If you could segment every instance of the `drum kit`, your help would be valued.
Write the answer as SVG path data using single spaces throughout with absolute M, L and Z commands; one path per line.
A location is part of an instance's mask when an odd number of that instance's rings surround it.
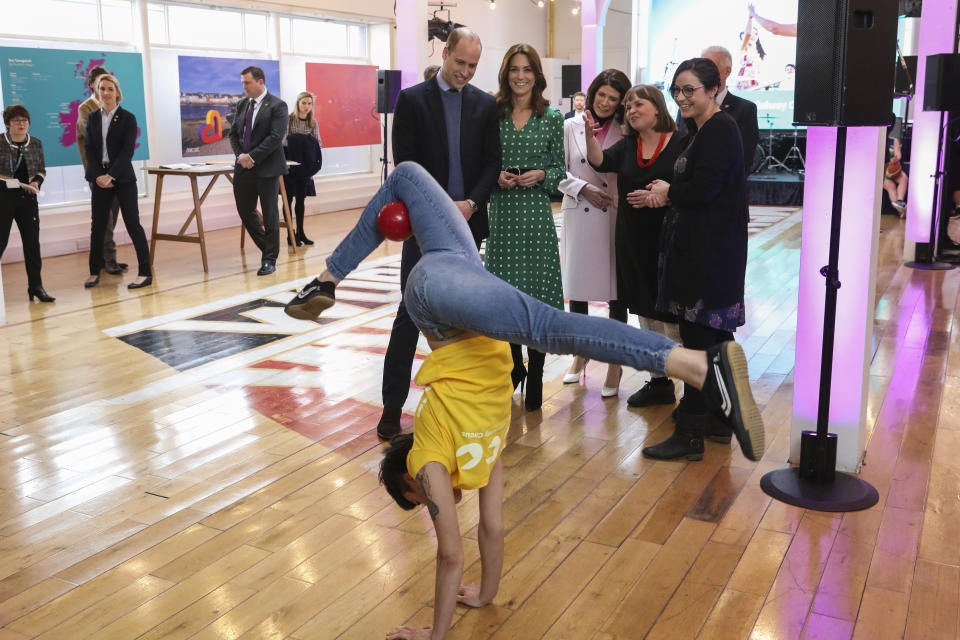
M 768 113 L 758 118 L 766 120 L 768 131 L 765 149 L 763 140 L 757 145 L 754 158 L 755 160 L 753 173 L 768 172 L 787 172 L 802 175 L 805 171 L 805 159 L 800 145 L 805 142 L 798 127 L 792 127 L 792 133 L 782 130 L 775 130 L 773 125 L 775 118 Z M 782 153 L 782 157 L 777 157 Z

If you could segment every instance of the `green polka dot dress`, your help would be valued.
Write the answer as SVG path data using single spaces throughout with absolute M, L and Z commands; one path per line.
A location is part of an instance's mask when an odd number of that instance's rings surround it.
M 543 117 L 531 116 L 522 129 L 517 130 L 510 115 L 500 120 L 500 134 L 503 168 L 518 167 L 522 169 L 542 168 L 547 175 L 544 181 L 532 187 L 517 187 L 507 190 L 496 188 L 491 196 L 489 207 L 490 232 L 485 253 L 485 265 L 488 270 L 525 293 L 563 311 L 563 297 L 558 243 L 549 194 L 557 189 L 560 180 L 566 177 L 563 142 L 563 117 L 558 110 L 549 107 Z

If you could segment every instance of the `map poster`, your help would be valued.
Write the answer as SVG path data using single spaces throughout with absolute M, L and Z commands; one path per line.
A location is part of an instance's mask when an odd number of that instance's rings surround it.
M 381 144 L 381 125 L 380 116 L 377 112 L 377 66 L 316 63 L 307 62 L 306 67 L 306 89 L 315 95 L 315 114 L 319 127 L 319 132 L 324 148 Z
M 141 55 L 136 53 L 0 47 L 0 78 L 4 106 L 23 104 L 31 114 L 30 134 L 42 140 L 47 167 L 69 166 L 81 164 L 76 138 L 77 108 L 92 94 L 86 83 L 87 71 L 98 65 L 106 67 L 119 81 L 123 97 L 121 106 L 136 116 L 138 125 L 138 138 L 133 160 L 146 160 L 149 156 L 146 129 L 146 118 Z
M 264 71 L 266 88 L 273 95 L 280 96 L 279 61 L 265 60 L 185 56 L 178 56 L 180 101 L 182 156 L 187 157 L 218 155 L 232 155 L 229 136 L 238 103 L 245 96 L 241 82 L 241 72 L 245 67 L 258 66 Z

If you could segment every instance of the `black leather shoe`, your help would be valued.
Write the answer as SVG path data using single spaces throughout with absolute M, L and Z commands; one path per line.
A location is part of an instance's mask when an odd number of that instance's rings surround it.
M 284 310 L 287 315 L 302 320 L 314 320 L 326 309 L 332 306 L 335 302 L 335 286 L 333 282 L 327 281 L 321 282 L 315 278 L 298 292 L 296 296 L 286 304 Z
M 146 279 L 139 283 L 133 282 L 127 285 L 129 290 L 147 287 L 152 285 L 152 276 L 148 276 Z
M 691 423 L 683 426 L 678 424 L 674 432 L 670 437 L 656 445 L 645 447 L 641 453 L 646 457 L 654 459 L 669 460 L 685 457 L 688 461 L 698 461 L 702 459 L 704 451 L 704 445 L 702 431 L 702 425 L 695 425 Z
M 124 270 L 119 264 L 114 263 L 114 264 L 107 265 L 103 268 L 108 274 L 115 275 L 119 275 L 123 274 Z
M 388 441 L 401 432 L 402 428 L 400 423 L 402 412 L 402 408 L 390 407 L 385 406 L 381 418 L 377 425 L 376 429 L 378 437 Z
M 305 234 L 301 231 L 297 237 L 298 246 L 303 245 L 314 245 L 314 242 L 305 236 Z
M 264 276 L 269 275 L 274 273 L 276 269 L 274 264 L 265 261 L 257 272 L 257 276 Z
M 51 303 L 55 301 L 55 297 L 49 296 L 42 286 L 28 288 L 29 301 L 32 302 L 35 296 L 40 302 L 47 303 Z
M 657 377 L 652 379 L 645 385 L 628 398 L 627 404 L 632 407 L 643 407 L 664 404 L 672 404 L 676 402 L 674 383 L 669 378 L 663 377 Z
M 100 276 L 98 274 L 93 281 L 85 281 L 83 285 L 86 289 L 92 288 L 98 285 L 99 283 Z

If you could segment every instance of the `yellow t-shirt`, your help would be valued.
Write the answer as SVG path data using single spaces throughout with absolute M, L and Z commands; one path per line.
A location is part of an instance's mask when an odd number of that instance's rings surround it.
M 416 383 L 426 387 L 414 419 L 414 442 L 407 459 L 408 471 L 414 478 L 426 463 L 433 461 L 442 463 L 450 473 L 453 487 L 463 489 L 477 489 L 486 486 L 493 467 L 505 446 L 511 411 L 512 384 L 510 377 L 512 362 L 509 344 L 482 336 L 478 336 L 438 348 L 426 358 L 415 379 Z

